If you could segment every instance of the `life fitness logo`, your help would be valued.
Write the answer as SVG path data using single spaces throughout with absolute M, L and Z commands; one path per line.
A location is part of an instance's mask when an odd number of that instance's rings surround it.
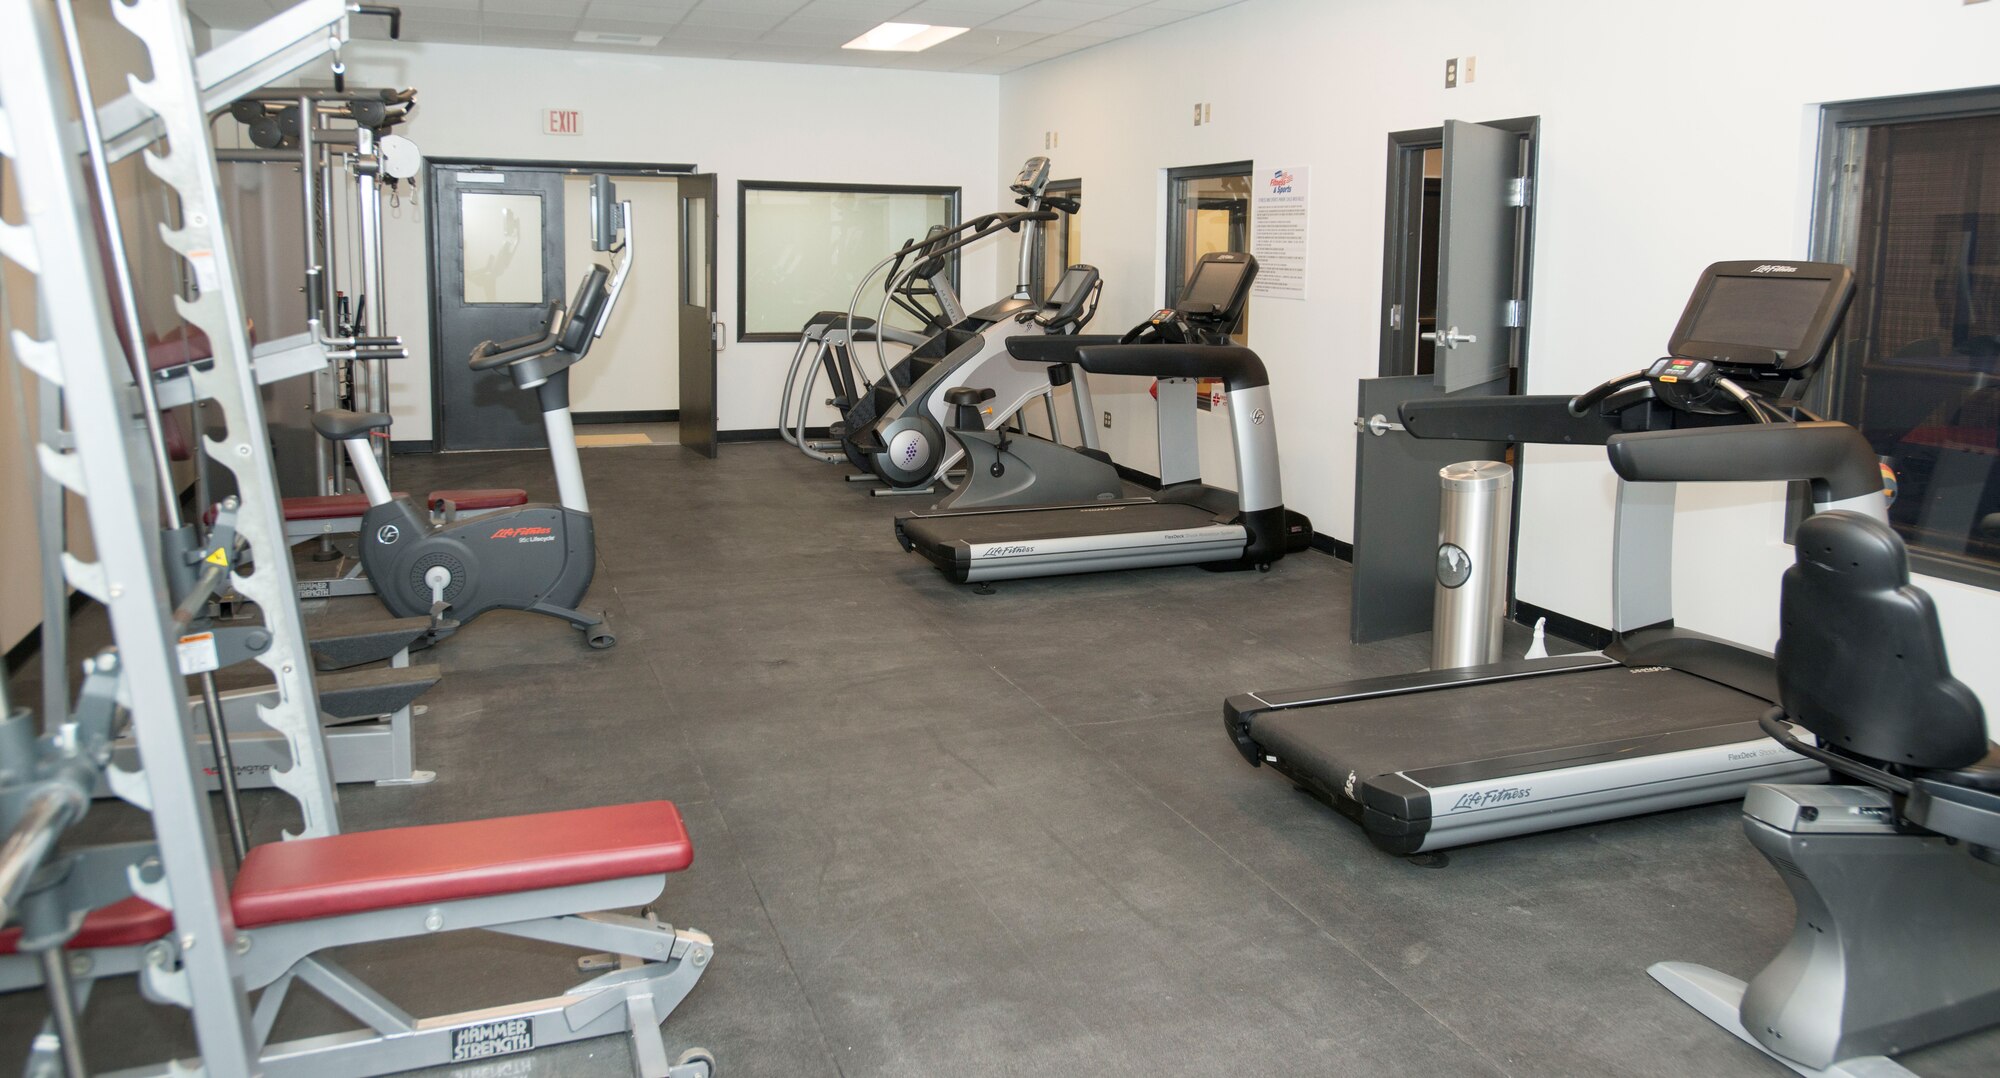
M 520 543 L 550 542 L 554 540 L 553 529 L 549 527 L 504 527 L 495 531 L 489 538 L 494 540 L 513 539 Z
M 1760 274 L 1781 273 L 1797 273 L 1797 267 L 1788 265 L 1764 264 L 1751 269 L 1752 273 Z
M 1288 170 L 1281 169 L 1273 172 L 1268 180 L 1269 188 L 1269 193 L 1273 195 L 1288 194 L 1292 192 L 1295 179 L 1294 174 Z

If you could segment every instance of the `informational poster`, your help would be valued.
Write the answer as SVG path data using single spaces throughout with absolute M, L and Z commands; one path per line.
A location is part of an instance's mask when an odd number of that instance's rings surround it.
M 1307 299 L 1308 167 L 1275 167 L 1259 164 L 1251 175 L 1254 195 L 1251 252 L 1258 261 L 1258 274 L 1252 290 L 1253 296 L 1297 300 Z

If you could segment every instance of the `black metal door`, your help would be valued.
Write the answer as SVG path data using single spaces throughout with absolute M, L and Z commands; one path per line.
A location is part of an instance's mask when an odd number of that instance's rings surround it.
M 1440 503 L 1439 469 L 1463 460 L 1504 459 L 1506 443 L 1418 439 L 1399 429 L 1398 408 L 1405 401 L 1446 395 L 1430 374 L 1360 380 L 1359 387 L 1351 632 L 1354 642 L 1365 643 L 1425 631 L 1431 625 Z M 1499 395 L 1507 389 L 1504 379 L 1465 389 L 1459 395 Z
M 679 178 L 681 284 L 679 342 L 679 443 L 712 458 L 717 455 L 716 418 L 715 224 L 717 183 L 715 174 L 694 174 Z
M 447 451 L 541 447 L 546 439 L 534 393 L 519 390 L 503 371 L 473 372 L 466 361 L 480 341 L 517 338 L 541 328 L 549 301 L 565 301 L 563 179 L 560 172 L 481 167 L 475 164 L 439 164 L 431 167 L 431 209 L 434 280 L 432 347 L 434 409 L 438 446 Z

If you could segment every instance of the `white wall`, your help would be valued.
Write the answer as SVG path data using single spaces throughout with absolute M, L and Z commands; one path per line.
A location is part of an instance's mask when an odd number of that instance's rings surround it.
M 1675 3 L 1589 3 L 1578 0 L 1255 0 L 1001 77 L 999 162 L 1009 161 L 1060 132 L 1060 174 L 1082 176 L 1090 235 L 1085 254 L 1108 281 L 1097 329 L 1129 326 L 1160 302 L 1165 168 L 1242 159 L 1312 168 L 1309 300 L 1253 299 L 1252 342 L 1274 373 L 1287 501 L 1312 516 L 1317 531 L 1351 540 L 1356 379 L 1374 376 L 1379 346 L 1385 134 L 1458 120 L 1542 117 L 1529 392 L 1573 392 L 1657 357 L 1701 266 L 1719 259 L 1804 256 L 1818 103 L 2000 83 L 2000 4 L 1964 5 L 1958 0 L 1692 0 Z M 1780 539 L 1780 488 L 1682 488 L 1675 602 L 1680 624 L 1765 648 L 1775 640 L 1777 576 L 1791 555 Z M 1536 449 L 1526 455 L 1519 598 L 1600 625 L 1610 624 L 1608 537 L 1613 479 L 1600 451 Z M 2000 709 L 2000 669 L 1974 661 L 2000 621 L 2000 594 L 1927 579 L 1960 659 L 1958 674 Z M 1142 383 L 1122 392 L 1108 380 L 1093 385 L 1116 419 L 1105 448 L 1136 468 L 1152 462 L 1151 419 Z M 1443 61 L 1476 55 L 1476 82 L 1444 90 Z M 1212 124 L 1191 126 L 1191 105 L 1212 102 Z
M 358 85 L 406 85 L 418 88 L 418 107 L 404 132 L 430 157 L 694 164 L 719 174 L 718 310 L 732 337 L 718 359 L 718 424 L 721 430 L 775 428 L 778 399 L 791 345 L 736 343 L 736 180 L 952 185 L 962 187 L 966 215 L 994 208 L 1001 188 L 994 140 L 998 82 L 993 76 L 740 62 L 476 46 L 357 43 L 348 50 L 351 80 Z M 399 441 L 431 438 L 424 213 L 408 199 L 384 216 L 392 325 L 412 346 L 391 393 Z M 995 256 L 990 250 L 967 257 L 962 276 L 969 297 L 996 296 Z M 541 134 L 542 109 L 579 109 L 583 133 L 569 138 Z M 643 237 L 643 260 L 673 259 L 675 252 L 657 233 Z M 644 298 L 628 291 L 624 304 Z

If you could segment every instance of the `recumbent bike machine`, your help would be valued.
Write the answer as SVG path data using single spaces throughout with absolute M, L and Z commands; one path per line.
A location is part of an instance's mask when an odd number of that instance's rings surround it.
M 1803 481 L 1816 510 L 1851 509 L 1887 518 L 1880 466 L 1867 440 L 1846 424 L 1815 421 L 1795 401 L 1831 341 L 1853 295 L 1852 272 L 1838 264 L 1722 262 L 1704 271 L 1671 339 L 1667 357 L 1576 397 L 1526 396 L 1405 402 L 1398 412 L 1417 437 L 1606 446 L 1618 483 L 1613 579 L 1614 640 L 1604 651 L 1358 680 L 1322 687 L 1237 694 L 1223 706 L 1225 731 L 1248 763 L 1270 767 L 1363 826 L 1376 846 L 1404 854 L 1735 798 L 1755 782 L 1817 780 L 1824 769 L 1771 740 L 1745 715 L 1778 700 L 1770 655 L 1672 625 L 1674 483 L 1678 481 Z
M 608 176 L 593 176 L 590 209 L 594 250 L 613 252 L 614 270 L 595 263 L 586 273 L 567 312 L 559 300 L 550 304 L 543 332 L 504 342 L 481 342 L 468 361 L 474 371 L 505 369 L 519 388 L 537 392 L 560 494 L 560 504 L 528 504 L 472 519 L 436 524 L 426 509 L 389 491 L 366 440 L 371 432 L 390 427 L 388 414 L 329 410 L 314 415 L 315 429 L 343 446 L 371 506 L 361 520 L 360 550 L 363 566 L 388 610 L 402 617 L 430 615 L 440 635 L 492 609 L 520 610 L 565 620 L 584 633 L 592 648 L 609 648 L 616 641 L 602 614 L 578 610 L 595 572 L 594 534 L 570 412 L 568 369 L 585 356 L 609 320 L 632 263 L 631 202 L 618 202 Z
M 1836 511 L 1809 518 L 1796 533 L 1796 562 L 1784 574 L 1776 663 L 1781 703 L 1760 721 L 1775 741 L 1862 785 L 1753 785 L 1743 803 L 1743 829 L 1791 890 L 1797 918 L 1790 942 L 1748 983 L 1688 962 L 1659 962 L 1648 973 L 1695 1009 L 1798 1073 L 1849 1078 L 1906 1078 L 1911 1073 L 1885 1057 L 2000 1024 L 2000 747 L 1990 742 L 1978 698 L 1950 672 L 1936 610 L 1926 592 L 1911 586 L 1904 543 L 1888 526 L 1870 517 Z
M 1257 354 L 1227 342 L 1243 311 L 1258 264 L 1248 253 L 1220 252 L 1201 257 L 1178 302 L 1121 336 L 1024 336 L 1007 341 L 1012 356 L 1056 370 L 1153 377 L 1157 382 L 1162 490 L 1144 498 L 1089 496 L 1101 484 L 1122 495 L 1116 468 L 1102 452 L 1064 447 L 1031 436 L 989 430 L 976 411 L 988 394 L 974 385 L 952 391 L 948 398 L 960 414 L 953 431 L 973 463 L 958 491 L 931 510 L 901 514 L 895 524 L 898 541 L 960 583 L 1194 563 L 1212 569 L 1268 569 L 1273 562 L 1308 545 L 1312 531 L 1306 517 L 1284 508 L 1269 379 Z M 1196 430 L 1195 382 L 1205 377 L 1226 382 L 1239 493 L 1201 483 Z M 1022 497 L 1059 489 L 1073 500 L 1022 504 Z

